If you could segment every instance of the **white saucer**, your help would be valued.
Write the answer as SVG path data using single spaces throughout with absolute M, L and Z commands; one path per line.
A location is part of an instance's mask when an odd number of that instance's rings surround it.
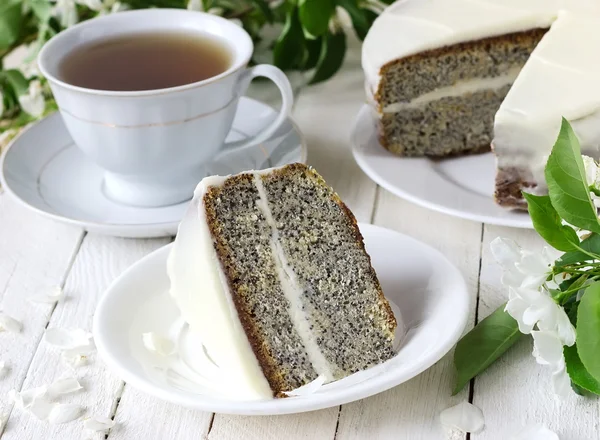
M 26 130 L 12 142 L 0 160 L 0 182 L 3 188 L 25 206 L 45 216 L 103 234 L 127 237 L 154 237 L 174 235 L 188 202 L 157 208 L 141 208 L 122 205 L 107 198 L 102 190 L 103 177 L 102 170 L 90 161 L 74 144 L 59 114 L 55 113 Z M 303 136 L 290 118 L 268 141 L 239 153 L 228 154 L 210 167 L 209 173 L 225 175 L 252 169 L 261 169 L 293 162 L 305 162 L 307 150 Z M 244 96 L 240 102 L 228 140 L 237 140 L 252 136 L 276 117 L 277 112 L 267 105 Z
M 357 163 L 371 179 L 392 193 L 424 207 L 451 215 L 484 223 L 521 228 L 533 228 L 529 214 L 519 211 L 508 210 L 497 205 L 493 199 L 495 171 L 495 161 L 492 153 L 474 155 L 435 161 L 427 158 L 405 158 L 394 155 L 380 145 L 378 140 L 376 126 L 369 105 L 364 105 L 357 116 L 351 138 L 353 154 Z
M 167 377 L 161 366 L 165 358 L 149 352 L 142 343 L 142 334 L 150 331 L 165 334 L 181 323 L 177 309 L 168 294 L 169 282 L 166 272 L 166 261 L 171 245 L 165 246 L 136 263 L 119 277 L 102 296 L 95 313 L 93 327 L 94 338 L 100 355 L 110 368 L 126 382 L 147 393 L 177 404 L 206 411 L 235 414 L 256 415 L 270 415 L 303 412 L 335 406 L 367 397 L 391 388 L 412 378 L 431 366 L 449 351 L 458 340 L 467 322 L 470 300 L 464 279 L 458 270 L 436 250 L 405 235 L 373 225 L 361 224 L 360 229 L 386 297 L 398 306 L 409 331 L 402 341 L 397 355 L 390 361 L 336 382 L 322 386 L 313 394 L 282 399 L 251 401 L 240 401 L 219 392 L 218 381 L 214 381 L 211 389 Z M 180 342 L 179 360 L 192 366 L 197 377 L 211 377 L 216 367 L 208 362 L 194 361 L 194 355 L 201 352 L 201 340 L 189 336 L 189 331 Z

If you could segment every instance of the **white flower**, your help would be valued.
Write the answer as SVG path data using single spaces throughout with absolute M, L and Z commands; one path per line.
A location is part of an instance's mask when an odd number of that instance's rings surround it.
M 58 18 L 60 22 L 61 26 L 67 28 L 72 26 L 78 22 L 78 16 L 77 9 L 75 0 L 50 0 L 55 2 L 56 4 L 53 9 L 52 14 Z
M 457 405 L 443 410 L 440 415 L 440 422 L 446 427 L 469 433 L 476 433 L 482 430 L 485 425 L 483 414 L 480 408 L 468 402 L 464 401 Z
M 490 243 L 491 251 L 494 257 L 504 270 L 501 281 L 505 286 L 514 287 L 527 287 L 536 288 L 542 285 L 550 274 L 552 265 L 555 259 L 550 248 L 544 247 L 540 253 L 535 253 L 521 249 L 513 240 L 498 237 Z
M 19 96 L 19 102 L 22 109 L 27 113 L 34 117 L 40 117 L 43 113 L 45 109 L 45 100 L 41 84 L 39 80 L 34 80 L 29 83 L 29 88 L 28 93 L 23 95 Z
M 515 435 L 511 436 L 509 440 L 560 440 L 557 434 L 550 430 L 544 425 L 533 425 L 527 427 L 520 431 Z
M 537 290 L 526 288 L 510 288 L 509 289 L 509 300 L 504 310 L 508 313 L 517 321 L 520 331 L 525 334 L 531 333 L 536 324 L 540 330 L 547 331 L 553 331 L 557 333 L 564 345 L 571 346 L 575 343 L 575 330 L 563 308 L 558 305 L 549 295 L 545 289 Z
M 104 6 L 102 0 L 78 0 L 78 4 L 79 3 L 85 6 L 94 11 L 98 12 L 102 10 Z
M 124 11 L 129 9 L 128 5 L 116 0 L 104 0 L 100 10 L 100 15 L 102 15 Z
M 552 374 L 552 380 L 554 391 L 559 397 L 565 397 L 569 395 L 571 390 L 570 383 L 570 379 L 566 371 L 563 350 L 563 343 L 558 334 L 551 331 L 531 331 L 534 341 L 533 355 L 538 363 L 543 365 L 547 365 L 551 368 Z
M 60 424 L 67 423 L 78 419 L 81 415 L 84 409 L 80 406 L 75 404 L 55 404 L 51 410 L 48 416 L 48 421 L 52 424 Z

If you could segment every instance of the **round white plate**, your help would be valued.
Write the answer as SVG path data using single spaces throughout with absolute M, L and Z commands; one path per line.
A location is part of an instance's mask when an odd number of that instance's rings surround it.
M 179 325 L 180 319 L 176 307 L 168 295 L 169 281 L 166 272 L 166 261 L 171 245 L 165 246 L 136 263 L 119 277 L 102 296 L 94 315 L 93 333 L 99 353 L 108 366 L 126 382 L 147 393 L 177 404 L 206 411 L 234 414 L 257 415 L 272 415 L 310 411 L 338 405 L 364 398 L 389 389 L 414 377 L 434 364 L 452 348 L 459 338 L 467 322 L 470 301 L 465 282 L 459 271 L 436 250 L 408 236 L 373 225 L 361 224 L 359 227 L 386 297 L 399 307 L 408 330 L 395 357 L 383 364 L 321 387 L 313 394 L 282 399 L 251 401 L 239 401 L 219 393 L 218 383 L 213 383 L 214 389 L 204 389 L 185 382 L 171 381 L 162 373 L 161 364 L 165 359 L 148 351 L 142 342 L 142 334 L 151 331 L 160 334 Z M 202 377 L 205 372 L 201 370 L 210 366 L 194 361 L 188 353 L 179 355 Z M 181 347 L 192 346 L 192 351 L 201 352 L 201 340 L 180 340 Z
M 505 209 L 497 205 L 493 199 L 495 172 L 495 160 L 492 153 L 488 153 L 441 160 L 434 160 L 427 158 L 409 158 L 396 156 L 380 145 L 377 134 L 376 125 L 369 105 L 364 105 L 357 116 L 351 138 L 353 155 L 357 163 L 370 178 L 382 187 L 396 195 L 424 207 L 451 215 L 475 221 L 504 226 L 523 228 L 533 228 L 531 220 L 526 212 Z
M 59 113 L 55 113 L 29 128 L 14 140 L 0 159 L 0 182 L 3 188 L 25 206 L 45 216 L 81 227 L 87 230 L 104 234 L 127 237 L 154 237 L 174 235 L 187 206 L 188 202 L 157 208 L 142 208 L 123 205 L 108 199 L 102 190 L 103 171 L 88 159 L 74 144 Z M 226 155 L 209 167 L 209 174 L 232 174 L 251 169 L 261 169 L 296 162 L 305 162 L 307 150 L 303 136 L 290 118 L 269 140 L 250 149 Z M 277 116 L 277 112 L 267 105 L 253 99 L 242 97 L 230 132 L 227 139 L 232 141 L 253 136 Z

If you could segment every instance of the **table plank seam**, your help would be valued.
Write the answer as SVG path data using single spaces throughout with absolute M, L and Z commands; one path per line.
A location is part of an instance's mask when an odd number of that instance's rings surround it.
M 340 422 L 341 413 L 342 409 L 342 405 L 339 405 L 335 429 L 334 433 L 333 440 L 336 440 L 337 438 L 338 430 Z
M 479 317 L 480 293 L 481 291 L 481 276 L 483 260 L 483 249 L 484 237 L 485 225 L 483 222 L 481 225 L 480 243 L 479 250 L 479 262 L 477 275 L 476 294 L 475 307 L 474 326 L 478 325 Z M 475 383 L 475 377 L 469 381 L 469 387 L 468 402 L 474 405 Z M 471 433 L 466 433 L 465 440 L 471 440 Z
M 65 287 L 65 284 L 72 269 L 77 256 L 80 250 L 87 232 L 82 230 L 76 242 L 73 250 L 67 262 L 67 266 L 58 284 L 61 289 Z M 22 388 L 29 375 L 33 360 L 42 342 L 45 332 L 44 330 L 39 337 L 36 344 L 36 349 L 32 351 L 27 367 L 27 371 L 18 387 L 17 386 L 19 392 L 23 391 Z M 56 309 L 58 303 L 55 303 L 48 314 L 45 327 L 46 330 Z M 11 402 L 9 405 L 9 409 L 7 413 L 9 420 L 11 417 L 15 406 L 15 402 Z M 5 424 L 0 431 L 0 439 L 2 438 L 6 430 L 7 424 Z M 7 288 L 10 283 L 10 279 L 7 283 Z

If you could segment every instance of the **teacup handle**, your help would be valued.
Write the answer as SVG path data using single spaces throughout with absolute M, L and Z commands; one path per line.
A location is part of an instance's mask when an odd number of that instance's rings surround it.
M 223 154 L 239 151 L 265 141 L 282 125 L 291 113 L 293 102 L 293 92 L 289 80 L 281 70 L 274 66 L 265 64 L 261 64 L 248 69 L 242 74 L 239 80 L 239 95 L 244 95 L 252 80 L 257 77 L 265 77 L 273 81 L 280 91 L 282 99 L 282 104 L 278 115 L 276 119 L 254 136 L 239 141 L 227 142 L 223 145 L 223 149 L 217 154 L 216 160 Z

